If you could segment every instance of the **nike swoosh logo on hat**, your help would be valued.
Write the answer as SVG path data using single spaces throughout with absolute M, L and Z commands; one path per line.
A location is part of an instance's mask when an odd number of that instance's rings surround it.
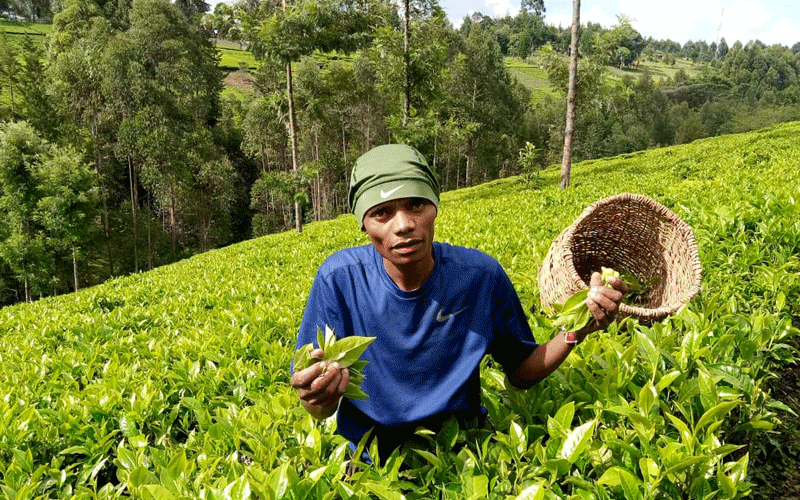
M 437 314 L 436 320 L 441 323 L 442 323 L 462 312 L 467 308 L 464 308 L 460 310 L 446 315 L 442 315 L 443 310 L 440 310 Z
M 397 191 L 403 187 L 404 187 L 404 185 L 400 185 L 395 188 L 385 192 L 382 188 L 379 195 L 384 199 L 387 198 Z

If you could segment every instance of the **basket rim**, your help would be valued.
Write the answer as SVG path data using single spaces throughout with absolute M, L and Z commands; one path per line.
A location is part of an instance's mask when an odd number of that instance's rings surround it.
M 563 249 L 569 254 L 568 269 L 564 270 L 571 281 L 581 286 L 578 290 L 590 288 L 588 284 L 579 276 L 574 264 L 571 251 L 574 232 L 576 227 L 600 207 L 611 204 L 637 202 L 648 205 L 676 225 L 678 229 L 687 238 L 689 255 L 691 263 L 693 278 L 691 285 L 688 289 L 675 303 L 663 305 L 657 308 L 649 308 L 620 304 L 619 312 L 626 316 L 630 315 L 645 319 L 652 319 L 664 317 L 676 311 L 698 293 L 701 287 L 702 279 L 702 267 L 699 256 L 699 251 L 691 227 L 667 207 L 646 195 L 624 192 L 601 199 L 587 206 L 579 216 L 564 231 Z

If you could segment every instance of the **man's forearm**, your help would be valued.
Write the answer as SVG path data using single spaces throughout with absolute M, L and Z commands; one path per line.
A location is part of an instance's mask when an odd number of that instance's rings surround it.
M 508 375 L 510 383 L 519 389 L 527 389 L 545 378 L 562 364 L 574 347 L 574 344 L 569 344 L 565 342 L 565 334 L 559 333 L 548 342 L 540 345 L 522 362 L 518 368 Z M 577 338 L 583 338 L 583 334 Z

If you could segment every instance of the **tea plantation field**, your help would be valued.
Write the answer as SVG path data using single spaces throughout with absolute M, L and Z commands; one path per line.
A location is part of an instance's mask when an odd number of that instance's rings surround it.
M 791 408 L 770 395 L 771 377 L 798 357 L 795 346 L 800 316 L 800 122 L 755 132 L 574 165 L 572 189 L 560 191 L 557 169 L 544 170 L 538 188 L 514 178 L 443 194 L 436 239 L 480 249 L 496 257 L 507 270 L 527 309 L 538 310 L 537 270 L 553 239 L 593 201 L 621 192 L 644 193 L 669 207 L 694 228 L 704 268 L 703 290 L 684 310 L 653 326 L 634 324 L 593 336 L 576 349 L 558 371 L 528 392 L 513 389 L 490 359 L 483 366 L 483 397 L 495 429 L 463 431 L 447 424 L 423 449 L 398 451 L 383 467 L 367 466 L 347 480 L 342 477 L 350 456 L 346 442 L 334 433 L 335 421 L 315 422 L 302 410 L 288 381 L 295 334 L 316 268 L 335 249 L 367 242 L 350 216 L 308 225 L 303 232 L 269 236 L 207 253 L 151 272 L 118 279 L 78 293 L 0 309 L 0 496 L 15 500 L 44 498 L 241 499 L 429 499 L 708 499 L 737 498 L 753 494 L 754 463 L 777 459 L 795 437 L 780 422 L 792 417 Z M 537 339 L 544 342 L 554 334 L 547 319 L 534 313 L 529 318 Z

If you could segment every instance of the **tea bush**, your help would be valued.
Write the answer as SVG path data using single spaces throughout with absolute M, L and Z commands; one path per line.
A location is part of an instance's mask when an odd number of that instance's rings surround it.
M 546 380 L 526 392 L 513 389 L 491 359 L 482 364 L 483 395 L 494 429 L 460 430 L 451 421 L 438 434 L 419 432 L 430 442 L 426 448 L 398 450 L 383 466 L 364 466 L 348 480 L 343 475 L 351 455 L 333 420 L 316 422 L 304 412 L 289 384 L 289 366 L 302 311 L 316 268 L 327 255 L 343 247 L 368 243 L 350 216 L 308 225 L 305 231 L 263 237 L 69 295 L 2 309 L 0 318 L 0 487 L 7 498 L 278 499 L 454 498 L 700 499 L 745 497 L 749 492 L 748 467 L 766 448 L 760 445 L 789 409 L 770 395 L 766 381 L 798 355 L 791 346 L 800 312 L 800 181 L 798 174 L 800 122 L 766 130 L 573 165 L 573 188 L 559 190 L 557 169 L 542 170 L 538 190 L 515 178 L 443 194 L 436 239 L 483 250 L 501 261 L 518 290 L 538 341 L 546 341 L 555 333 L 548 319 L 538 313 L 537 270 L 553 239 L 593 201 L 620 192 L 643 193 L 666 205 L 694 228 L 704 268 L 703 291 L 676 315 L 648 327 L 635 321 L 589 338 Z

